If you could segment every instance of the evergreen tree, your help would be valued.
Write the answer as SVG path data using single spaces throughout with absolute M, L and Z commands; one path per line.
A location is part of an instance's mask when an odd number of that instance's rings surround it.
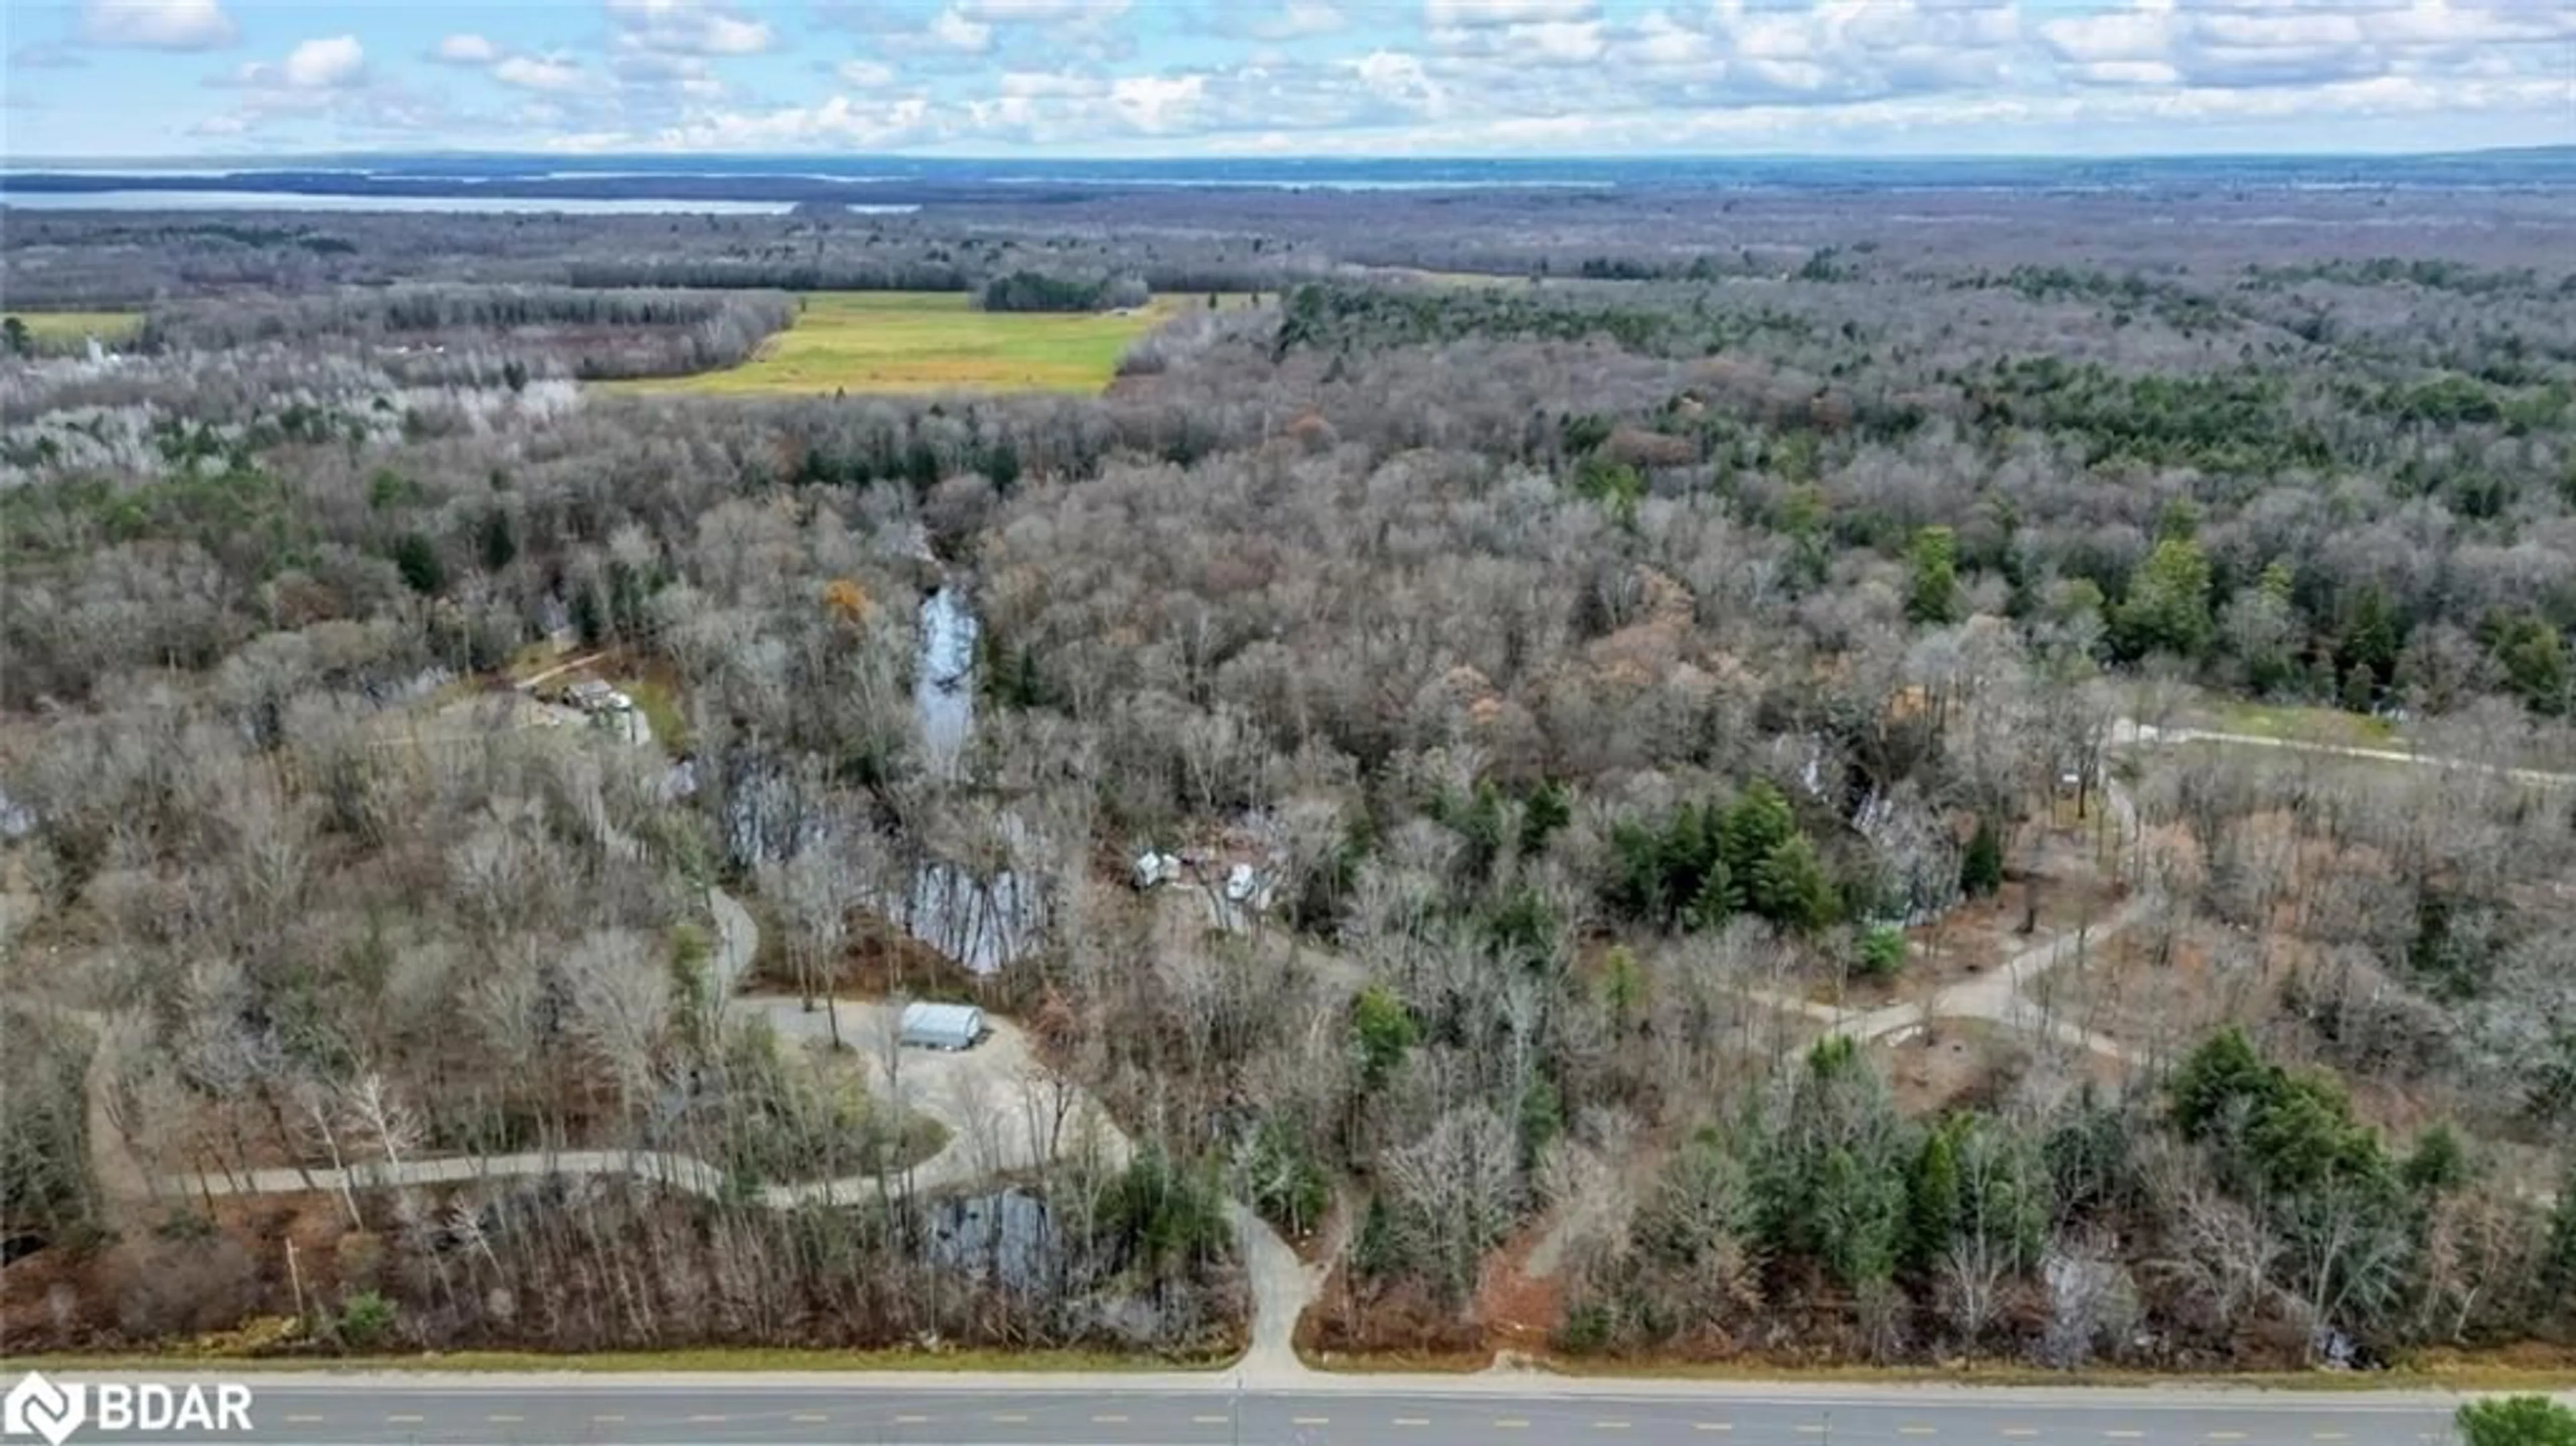
M 2552 717 L 2566 711 L 2569 698 L 2568 652 L 2558 629 L 2536 614 L 2510 617 L 2491 617 L 2482 624 L 2479 634 L 2502 672 L 2506 688 L 2534 712 Z
M 1755 912 L 1785 928 L 1809 933 L 1832 923 L 1836 910 L 1835 893 L 1811 842 L 1802 834 L 1794 833 L 1774 846 L 1755 867 L 1749 893 Z
M 2115 639 L 2126 654 L 2133 657 L 2165 651 L 2186 658 L 2198 658 L 2207 647 L 2213 628 L 2210 598 L 2211 567 L 2199 543 L 2186 536 L 2163 539 L 2132 575 L 2126 595 L 2114 620 Z
M 570 610 L 573 624 L 582 647 L 593 650 L 603 644 L 607 633 L 605 611 L 596 588 L 585 582 L 575 587 L 570 602 Z
M 1859 969 L 1864 976 L 1877 980 L 1890 980 L 1901 972 L 1907 954 L 1907 946 L 1903 930 L 1891 925 L 1881 925 L 1870 928 L 1861 935 L 1856 952 Z
M 1956 1146 L 1963 1122 L 1954 1118 L 1929 1132 L 1914 1163 L 1909 1184 L 1908 1261 L 1918 1269 L 1929 1270 L 1938 1263 L 1957 1230 L 1961 1213 L 1960 1184 Z
M 1519 833 L 1519 849 L 1524 857 L 1535 856 L 1545 848 L 1549 839 L 1571 819 L 1571 802 L 1564 787 L 1552 779 L 1543 781 L 1532 790 L 1524 804 Z
M 1960 884 L 1963 892 L 1973 898 L 1987 898 L 1998 892 L 2004 879 L 2004 858 L 2000 831 L 1992 817 L 1981 815 L 1961 862 Z
M 2571 1312 L 2576 1312 L 2576 1168 L 2571 1168 L 2562 1182 L 2551 1218 L 2542 1264 L 2541 1279 L 2554 1298 L 2570 1304 Z
M 2470 1166 L 2466 1151 L 2457 1134 L 2447 1123 L 2437 1122 L 2421 1134 L 2400 1168 L 2400 1177 L 2409 1188 L 2422 1196 L 2436 1196 L 2456 1189 L 2469 1180 Z
M 1699 887 L 1686 908 L 1684 921 L 1691 930 L 1706 930 L 1721 926 L 1726 919 L 1742 907 L 1742 901 L 1723 857 L 1713 853 Z
M 1911 575 L 1906 606 L 1908 619 L 1919 624 L 1944 625 L 1957 621 L 1960 608 L 1960 595 L 1956 575 L 1956 542 L 1954 530 L 1946 526 L 1926 526 L 1916 533 L 1911 551 Z
M 1362 991 L 1353 1002 L 1353 1039 L 1364 1087 L 1373 1091 L 1390 1078 L 1419 1039 L 1419 1032 L 1411 1013 L 1400 1000 L 1383 988 L 1373 987 Z
M 517 555 L 517 542 L 511 516 L 505 508 L 496 506 L 485 515 L 478 537 L 479 550 L 485 573 L 496 574 L 507 568 Z
M 410 532 L 396 542 L 392 558 L 401 577 L 413 591 L 424 596 L 437 596 L 445 590 L 446 574 L 434 543 L 422 532 Z
M 2335 661 L 2345 675 L 2357 669 L 2367 672 L 2369 685 L 2373 690 L 2391 680 L 2404 642 L 2404 628 L 2385 592 L 2375 583 L 2360 589 L 2337 644 Z
M 1736 879 L 1748 881 L 1763 859 L 1796 832 L 1796 822 L 1787 800 L 1769 780 L 1755 780 L 1726 812 L 1721 828 L 1723 860 Z

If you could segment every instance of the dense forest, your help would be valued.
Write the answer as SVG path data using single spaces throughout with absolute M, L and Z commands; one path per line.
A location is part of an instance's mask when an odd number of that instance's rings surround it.
M 1183 192 L 1128 211 L 826 218 L 13 216 L 0 281 L 12 304 L 134 308 L 139 329 L 105 353 L 0 360 L 0 861 L 7 865 L 0 1302 L 11 1347 L 76 1349 L 226 1332 L 270 1350 L 966 1341 L 1214 1355 L 1242 1343 L 1268 1247 L 1330 1266 L 1297 1331 L 1306 1350 L 1908 1361 L 1974 1356 L 2176 1369 L 2390 1362 L 2430 1349 L 2576 1339 L 2576 226 L 2531 195 L 2278 191 L 2041 195 L 1236 196 L 1213 222 Z M 811 289 L 970 291 L 996 311 L 1138 305 L 1149 292 L 1261 294 L 1178 317 L 1134 346 L 1104 396 L 638 397 L 590 380 L 726 367 L 789 326 Z M 974 1000 L 1009 1032 L 936 1070 L 870 1031 L 901 998 Z M 543 682 L 569 666 L 618 683 L 643 723 L 573 728 Z M 405 1162 L 527 1156 L 548 1169 L 414 1180 Z M 1015 1061 L 981 1096 L 933 1094 L 982 1059 Z

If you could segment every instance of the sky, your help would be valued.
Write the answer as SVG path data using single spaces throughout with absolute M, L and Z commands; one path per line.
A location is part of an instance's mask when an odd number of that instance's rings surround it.
M 1011 156 L 2085 155 L 2399 152 L 2576 143 L 2576 0 L 1116 0 L 452 0 L 7 0 L 0 4 L 0 159 L 232 157 L 340 152 L 805 153 Z

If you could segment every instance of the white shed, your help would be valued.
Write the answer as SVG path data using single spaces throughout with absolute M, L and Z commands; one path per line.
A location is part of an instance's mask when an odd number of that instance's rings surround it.
M 904 1046 L 956 1051 L 973 1047 L 987 1031 L 983 1011 L 976 1006 L 923 1002 L 904 1005 L 899 1024 L 899 1043 Z
M 1137 856 L 1134 866 L 1135 886 L 1141 889 L 1150 889 L 1164 883 L 1175 881 L 1181 876 L 1182 862 L 1178 857 L 1149 850 Z

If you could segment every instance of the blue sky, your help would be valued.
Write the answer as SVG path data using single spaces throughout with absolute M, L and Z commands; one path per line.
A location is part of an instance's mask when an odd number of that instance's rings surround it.
M 2576 0 L 1267 0 L 532 0 L 425 5 L 369 0 L 7 0 L 0 147 L 7 159 L 430 150 L 1008 155 L 2082 154 L 2421 150 L 2576 142 Z

